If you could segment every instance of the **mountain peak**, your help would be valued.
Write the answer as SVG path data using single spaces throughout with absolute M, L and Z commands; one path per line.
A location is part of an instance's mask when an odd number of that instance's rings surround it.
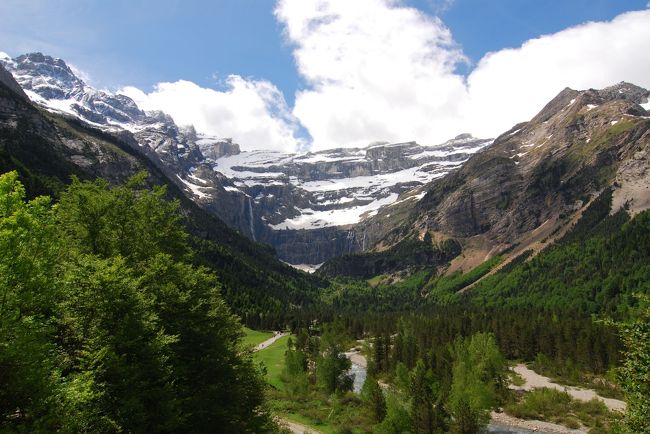
M 21 55 L 13 59 L 0 57 L 0 62 L 12 73 L 23 89 L 34 92 L 46 99 L 67 99 L 73 94 L 82 92 L 85 84 L 62 59 L 52 57 L 39 52 L 35 52 Z
M 614 100 L 619 99 L 631 101 L 638 104 L 644 103 L 650 95 L 650 91 L 629 82 L 621 81 L 620 83 L 603 89 L 598 91 L 597 92 L 599 96 L 606 100 Z

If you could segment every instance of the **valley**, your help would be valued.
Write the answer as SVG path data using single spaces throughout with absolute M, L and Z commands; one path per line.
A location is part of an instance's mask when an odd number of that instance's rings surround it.
M 533 117 L 490 140 L 462 134 L 441 144 L 383 142 L 311 152 L 244 150 L 234 140 L 199 133 L 162 112 L 143 111 L 130 97 L 90 87 L 62 60 L 34 52 L 13 58 L 0 57 L 0 291 L 0 373 L 0 432 L 280 432 L 369 433 L 507 432 L 511 427 L 538 432 L 647 432 L 650 262 L 650 91 L 625 81 L 602 89 L 562 90 Z

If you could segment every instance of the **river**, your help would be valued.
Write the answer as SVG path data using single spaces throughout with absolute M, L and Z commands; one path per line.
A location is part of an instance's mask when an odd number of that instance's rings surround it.
M 354 378 L 353 387 L 353 392 L 359 394 L 365 382 L 367 375 L 367 365 L 365 357 L 356 350 L 352 350 L 344 353 L 344 354 L 351 362 L 351 367 L 348 372 Z

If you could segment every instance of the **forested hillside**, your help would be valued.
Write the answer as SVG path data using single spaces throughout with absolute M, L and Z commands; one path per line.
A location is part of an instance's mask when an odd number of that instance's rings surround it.
M 115 135 L 98 130 L 78 120 L 47 112 L 34 106 L 27 100 L 0 82 L 0 172 L 16 170 L 29 198 L 42 194 L 57 198 L 70 182 L 73 175 L 86 180 L 105 179 L 112 185 L 123 183 L 140 171 L 147 171 L 148 175 L 144 182 L 148 187 L 166 185 L 166 198 L 179 201 L 182 220 L 190 235 L 188 240 L 197 253 L 193 259 L 195 263 L 207 266 L 217 273 L 222 284 L 224 297 L 235 313 L 251 326 L 271 328 L 280 327 L 287 315 L 287 306 L 301 306 L 309 304 L 322 282 L 278 261 L 270 247 L 251 242 L 196 205 L 168 178 L 167 174 L 148 159 L 141 150 L 128 144 Z
M 27 202 L 25 191 L 15 171 L 0 176 L 0 367 L 0 432 L 210 432 L 218 425 L 220 432 L 238 433 L 274 431 L 274 425 L 264 406 L 263 382 L 250 357 L 240 348 L 241 326 L 223 300 L 217 278 L 208 268 L 191 265 L 194 254 L 178 213 L 178 203 L 165 201 L 165 188 L 146 189 L 143 185 L 145 173 L 130 179 L 126 185 L 111 188 L 106 181 L 75 181 L 61 193 L 58 204 L 43 195 Z

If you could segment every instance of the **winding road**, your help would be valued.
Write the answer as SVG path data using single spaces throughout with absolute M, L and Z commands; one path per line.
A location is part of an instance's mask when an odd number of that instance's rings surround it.
M 281 338 L 288 335 L 290 333 L 284 332 L 274 332 L 274 335 L 270 338 L 260 343 L 256 346 L 254 347 L 252 351 L 255 352 L 259 351 L 268 347 L 274 343 Z
M 295 434 L 321 434 L 321 432 L 313 429 L 313 428 L 294 422 L 284 418 L 275 417 L 279 424 L 285 427 L 290 431 Z M 274 335 L 270 338 L 260 343 L 254 347 L 252 351 L 256 352 L 267 348 L 281 338 L 290 334 L 286 332 L 274 332 Z

